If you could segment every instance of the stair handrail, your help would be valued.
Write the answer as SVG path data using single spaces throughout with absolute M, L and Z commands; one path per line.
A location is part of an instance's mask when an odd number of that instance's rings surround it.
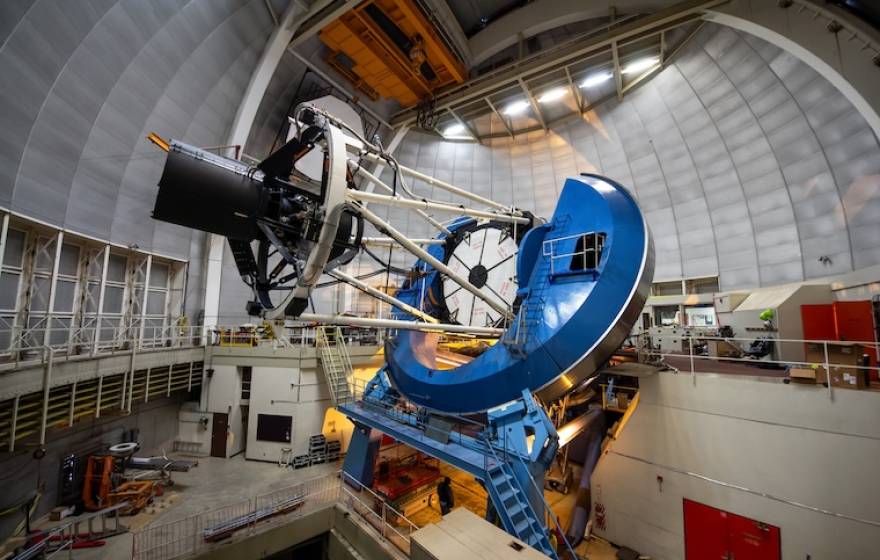
M 336 326 L 336 344 L 340 351 L 340 354 L 343 359 L 344 373 L 346 378 L 353 372 L 353 368 L 345 339 L 343 335 L 341 327 Z
M 488 437 L 484 434 L 483 441 L 486 446 L 489 453 L 495 461 L 497 465 L 502 465 L 506 464 L 506 461 L 502 461 L 498 456 Z M 518 490 L 527 504 L 531 509 L 531 503 L 528 499 L 528 496 L 525 492 L 516 476 L 512 476 L 511 479 L 516 490 Z M 549 507 L 545 499 L 544 501 L 543 492 L 539 492 L 545 512 Z M 505 456 L 512 455 L 516 456 L 518 460 L 522 463 L 522 459 L 516 452 L 508 453 L 505 449 Z M 566 542 L 566 545 L 573 558 L 576 558 L 573 551 L 565 538 L 563 533 L 563 538 Z M 529 478 L 533 485 L 537 488 L 537 487 L 526 466 L 526 471 L 529 475 Z M 556 551 L 551 549 L 554 557 L 558 558 Z M 490 478 L 488 472 L 488 467 L 487 470 L 487 478 Z M 521 538 L 518 533 L 516 537 Z M 562 534 L 561 529 L 559 534 Z M 556 523 L 558 529 L 558 523 Z
M 512 453 L 522 465 L 524 468 L 532 485 L 541 499 L 545 515 L 548 511 L 552 520 L 564 543 L 566 548 L 573 559 L 576 559 L 577 557 L 558 521 L 552 510 L 546 500 L 544 496 L 543 490 L 539 488 L 527 466 L 521 457 L 516 453 Z

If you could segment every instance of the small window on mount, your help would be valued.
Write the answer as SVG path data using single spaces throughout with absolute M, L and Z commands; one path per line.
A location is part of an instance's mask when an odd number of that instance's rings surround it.
M 581 236 L 577 239 L 576 245 L 572 255 L 569 269 L 572 271 L 578 271 L 593 270 L 597 268 L 600 261 L 603 248 L 606 237 L 606 233 L 588 233 Z

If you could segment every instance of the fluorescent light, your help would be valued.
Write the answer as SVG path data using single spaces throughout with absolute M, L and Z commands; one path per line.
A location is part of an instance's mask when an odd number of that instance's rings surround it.
M 594 87 L 606 82 L 612 78 L 612 73 L 608 72 L 600 72 L 589 76 L 581 82 L 580 87 L 583 88 L 589 88 Z
M 566 88 L 559 87 L 550 90 L 542 94 L 537 100 L 541 103 L 545 103 L 552 102 L 558 100 L 564 96 L 567 92 Z
M 522 113 L 529 107 L 529 103 L 523 100 L 519 100 L 514 102 L 510 104 L 504 109 L 503 114 L 509 116 L 513 116 L 518 115 Z
M 621 72 L 625 74 L 638 73 L 648 69 L 658 64 L 659 63 L 659 59 L 655 57 L 651 58 L 647 58 L 636 60 L 625 67 Z
M 465 132 L 465 126 L 459 123 L 454 123 L 445 128 L 443 132 L 443 137 L 451 137 L 458 136 Z

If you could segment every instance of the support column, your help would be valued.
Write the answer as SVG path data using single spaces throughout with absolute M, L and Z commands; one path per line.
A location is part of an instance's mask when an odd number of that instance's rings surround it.
M 372 486 L 374 465 L 378 454 L 381 437 L 380 431 L 374 431 L 368 426 L 355 422 L 355 427 L 345 457 L 342 470 L 348 476 L 368 488 Z
M 50 283 L 49 299 L 47 304 L 45 329 L 43 339 L 43 345 L 47 346 L 50 345 L 51 336 L 52 318 L 56 294 L 57 282 L 59 272 L 61 251 L 63 244 L 64 232 L 59 231 L 56 237 L 53 265 Z

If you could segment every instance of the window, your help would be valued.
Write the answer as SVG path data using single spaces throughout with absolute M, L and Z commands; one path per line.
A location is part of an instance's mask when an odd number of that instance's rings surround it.
M 599 233 L 591 232 L 578 237 L 569 267 L 570 271 L 576 271 L 595 270 L 601 260 L 601 256 L 606 237 L 606 233 Z
M 654 314 L 655 320 L 654 322 L 656 326 L 661 326 L 676 325 L 680 324 L 679 308 L 676 304 L 675 306 L 654 306 Z
M 695 278 L 686 280 L 686 294 L 699 294 L 714 293 L 719 291 L 719 286 L 718 277 L 707 277 L 703 278 Z
M 685 312 L 688 325 L 696 327 L 713 327 L 717 325 L 714 306 L 695 306 L 693 307 L 686 307 Z
M 656 282 L 652 285 L 652 295 L 657 296 L 665 296 L 682 295 L 682 282 L 678 280 L 674 281 Z

